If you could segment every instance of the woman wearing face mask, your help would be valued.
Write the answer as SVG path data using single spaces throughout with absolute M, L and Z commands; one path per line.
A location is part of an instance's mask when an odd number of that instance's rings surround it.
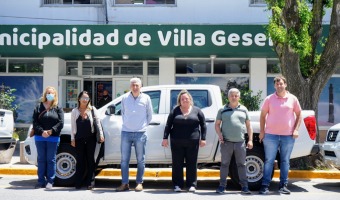
M 41 99 L 41 103 L 35 108 L 33 115 L 33 126 L 35 133 L 35 142 L 37 150 L 37 158 L 38 168 L 37 172 L 38 176 L 38 182 L 35 187 L 36 189 L 41 188 L 52 189 L 55 177 L 56 169 L 56 158 L 57 148 L 60 141 L 60 133 L 63 127 L 64 121 L 64 113 L 62 108 L 58 106 L 58 95 L 56 90 L 54 87 L 48 86 L 45 90 Z
M 95 119 L 98 114 L 96 108 L 93 106 L 91 106 L 90 99 L 89 95 L 87 91 L 82 91 L 78 96 L 78 107 L 72 110 L 71 119 L 71 126 L 72 130 L 71 137 L 71 145 L 76 148 L 77 157 L 76 170 L 76 174 L 75 189 L 81 189 L 82 184 L 86 184 L 88 190 L 92 190 L 95 185 L 94 181 L 95 169 L 95 161 L 94 156 L 96 145 L 97 140 L 93 123 L 96 123 L 100 133 L 101 138 L 100 142 L 104 142 L 103 132 L 100 125 L 100 121 Z M 83 181 L 83 177 L 86 179 Z M 86 172 L 84 177 L 85 170 Z

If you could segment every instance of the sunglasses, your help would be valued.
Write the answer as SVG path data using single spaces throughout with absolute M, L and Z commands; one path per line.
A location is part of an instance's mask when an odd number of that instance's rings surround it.
M 91 99 L 88 97 L 82 97 L 81 100 L 89 101 Z

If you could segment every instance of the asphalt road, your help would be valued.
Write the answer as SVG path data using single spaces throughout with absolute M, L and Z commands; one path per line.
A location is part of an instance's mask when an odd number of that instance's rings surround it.
M 290 180 L 289 187 L 293 194 L 289 195 L 281 195 L 277 192 L 278 184 L 278 179 L 274 179 L 270 187 L 271 191 L 269 195 L 259 195 L 257 191 L 253 191 L 253 195 L 242 195 L 239 190 L 228 181 L 228 189 L 225 194 L 216 194 L 215 190 L 218 185 L 218 180 L 199 180 L 198 185 L 198 190 L 194 193 L 190 193 L 185 190 L 179 194 L 172 191 L 172 184 L 170 180 L 145 180 L 144 185 L 144 191 L 140 192 L 136 192 L 132 190 L 125 192 L 115 192 L 115 188 L 119 186 L 121 180 L 104 177 L 100 177 L 96 178 L 96 187 L 93 191 L 84 190 L 76 190 L 72 187 L 55 187 L 51 190 L 39 189 L 33 189 L 36 182 L 36 176 L 26 176 L 0 175 L 0 199 L 7 200 L 19 200 L 17 199 L 34 200 L 58 199 L 66 200 L 70 199 L 75 200 L 82 199 L 86 200 L 89 199 L 113 200 L 111 199 L 122 200 L 128 199 L 163 200 L 189 200 L 193 199 L 198 200 L 211 200 L 231 198 L 236 200 L 241 199 L 264 199 L 315 200 L 340 199 L 340 179 L 298 179 Z M 133 188 L 135 184 L 131 180 L 131 187 Z

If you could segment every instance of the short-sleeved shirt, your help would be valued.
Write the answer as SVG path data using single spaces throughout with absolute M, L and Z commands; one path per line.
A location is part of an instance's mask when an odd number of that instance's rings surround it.
M 267 113 L 265 125 L 265 133 L 280 135 L 292 135 L 296 120 L 295 113 L 301 111 L 301 107 L 298 100 L 296 96 L 287 92 L 284 97 L 280 97 L 275 93 L 270 95 L 266 97 L 262 106 L 261 110 Z
M 227 105 L 220 109 L 217 114 L 216 119 L 217 120 L 221 120 L 222 122 L 221 129 L 224 140 L 231 142 L 240 142 L 244 141 L 244 135 L 246 132 L 246 124 L 245 122 L 250 119 L 247 108 L 240 104 L 235 108 L 232 108 Z

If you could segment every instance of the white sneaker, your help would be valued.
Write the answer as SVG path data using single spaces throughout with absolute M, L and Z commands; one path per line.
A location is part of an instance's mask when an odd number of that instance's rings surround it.
M 47 183 L 46 187 L 44 188 L 48 189 L 52 189 L 52 187 L 53 187 L 51 183 Z
M 179 186 L 175 186 L 174 191 L 177 192 L 181 192 L 181 188 Z
M 196 190 L 197 189 L 193 186 L 191 186 L 188 191 L 191 192 L 195 192 Z

